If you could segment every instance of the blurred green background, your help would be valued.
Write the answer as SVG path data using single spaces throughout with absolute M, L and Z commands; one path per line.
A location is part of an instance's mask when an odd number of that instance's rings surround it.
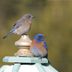
M 12 35 L 7 38 L 8 39 L 3 40 L 2 38 L 6 33 L 7 32 L 9 31 L 11 27 L 15 22 L 18 19 L 23 15 L 27 13 L 31 13 L 37 18 L 33 20 L 32 28 L 30 32 L 29 33 L 29 34 L 31 38 L 37 33 L 43 33 L 47 42 L 49 49 L 48 47 L 48 51 L 49 59 L 52 65 L 61 72 L 72 72 L 72 0 L 0 0 L 0 66 L 7 64 L 2 62 L 2 58 L 5 56 L 9 56 L 14 54 L 18 49 L 16 48 L 14 44 L 16 40 L 18 40 L 20 37 L 16 35 Z

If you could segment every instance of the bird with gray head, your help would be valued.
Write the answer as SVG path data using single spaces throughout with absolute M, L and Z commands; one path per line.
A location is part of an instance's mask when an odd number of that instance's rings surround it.
M 31 15 L 33 14 L 26 14 L 23 16 L 18 20 L 16 22 L 13 26 L 12 29 L 2 38 L 4 39 L 9 35 L 13 33 L 19 35 L 24 35 L 28 33 L 31 27 L 32 21 L 32 20 L 34 16 Z

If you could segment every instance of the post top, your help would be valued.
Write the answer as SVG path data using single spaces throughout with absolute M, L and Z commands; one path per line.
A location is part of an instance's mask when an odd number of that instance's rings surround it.
M 48 63 L 48 59 L 44 58 L 41 59 L 37 57 L 25 57 L 13 56 L 7 56 L 3 58 L 4 63 L 5 62 L 16 63 L 46 63 L 44 64 Z
M 18 41 L 15 42 L 16 47 L 17 46 L 30 46 L 32 41 L 31 40 L 28 35 L 24 35 L 22 36 L 21 37 Z

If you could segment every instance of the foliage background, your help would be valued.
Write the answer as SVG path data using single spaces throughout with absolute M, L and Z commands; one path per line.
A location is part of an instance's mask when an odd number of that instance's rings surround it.
M 29 33 L 31 37 L 31 38 L 37 33 L 43 33 L 47 42 L 49 48 L 48 49 L 49 59 L 52 65 L 61 72 L 72 72 L 72 0 L 0 0 L 0 66 L 7 63 L 3 63 L 2 60 L 2 58 L 5 56 L 9 56 L 14 54 L 18 49 L 15 47 L 14 42 L 19 39 L 19 36 L 13 35 L 12 35 L 6 39 L 4 41 L 2 38 L 5 34 L 5 33 L 9 31 L 11 27 L 15 22 L 18 19 L 23 15 L 26 13 L 32 13 L 35 17 L 36 15 L 36 19 L 34 20 L 33 21 L 32 28 L 30 32 Z

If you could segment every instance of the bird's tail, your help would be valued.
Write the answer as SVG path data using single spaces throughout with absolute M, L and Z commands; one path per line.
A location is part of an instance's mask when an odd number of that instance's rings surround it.
M 8 32 L 4 37 L 3 35 L 3 39 L 7 38 L 8 35 L 12 34 L 12 32 Z

